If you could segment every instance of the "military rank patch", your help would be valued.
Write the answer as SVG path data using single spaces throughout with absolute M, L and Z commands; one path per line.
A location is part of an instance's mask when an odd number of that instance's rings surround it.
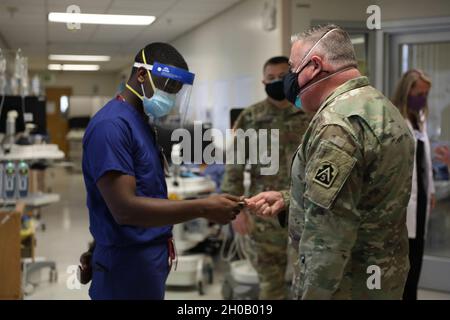
M 318 184 L 327 188 L 331 187 L 338 173 L 338 168 L 333 164 L 327 161 L 324 161 L 320 166 L 315 174 L 313 181 Z

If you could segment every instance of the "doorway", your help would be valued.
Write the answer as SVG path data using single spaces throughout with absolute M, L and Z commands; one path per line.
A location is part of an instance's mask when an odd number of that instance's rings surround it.
M 428 132 L 432 146 L 432 152 L 437 145 L 450 145 L 450 64 L 448 57 L 450 50 L 450 30 L 440 30 L 427 32 L 411 31 L 406 33 L 391 35 L 389 46 L 390 52 L 388 90 L 391 95 L 394 91 L 395 85 L 403 73 L 412 68 L 423 70 L 432 80 L 432 87 L 428 98 L 429 112 L 427 122 Z M 450 292 L 450 180 L 441 180 L 435 170 L 435 182 L 437 203 L 436 208 L 432 210 L 427 229 L 425 253 L 420 283 L 420 287 L 425 288 Z M 434 160 L 434 169 L 440 164 Z
M 72 88 L 68 87 L 46 87 L 47 107 L 47 113 L 46 117 L 47 121 L 47 128 L 51 143 L 59 145 L 58 146 L 65 153 L 66 157 L 68 153 L 68 143 L 66 138 L 68 131 L 68 119 L 66 117 L 69 105 L 69 99 L 72 94 Z

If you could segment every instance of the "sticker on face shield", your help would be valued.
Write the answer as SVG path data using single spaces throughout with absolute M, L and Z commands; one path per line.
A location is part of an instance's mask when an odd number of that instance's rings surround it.
M 184 84 L 192 85 L 194 81 L 195 75 L 192 73 L 186 70 L 179 68 L 162 64 L 157 62 L 155 62 L 153 66 L 152 73 L 152 74 L 156 76 L 168 78 L 173 80 L 178 81 Z

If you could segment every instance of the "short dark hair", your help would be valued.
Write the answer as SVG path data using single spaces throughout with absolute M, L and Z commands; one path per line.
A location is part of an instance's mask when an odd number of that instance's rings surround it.
M 277 57 L 273 57 L 266 61 L 263 68 L 263 72 L 265 71 L 267 66 L 271 65 L 284 64 L 289 64 L 289 58 L 285 56 L 275 56 Z
M 172 46 L 166 43 L 155 42 L 147 45 L 136 54 L 134 62 L 144 63 L 142 56 L 142 50 L 144 50 L 144 53 L 147 64 L 153 64 L 157 62 L 164 64 L 171 65 L 182 69 L 189 70 L 186 62 L 182 55 Z M 165 79 L 158 77 L 153 77 L 155 84 L 158 88 L 163 88 L 165 81 Z M 139 68 L 133 67 L 131 73 L 130 78 L 134 76 L 138 69 Z

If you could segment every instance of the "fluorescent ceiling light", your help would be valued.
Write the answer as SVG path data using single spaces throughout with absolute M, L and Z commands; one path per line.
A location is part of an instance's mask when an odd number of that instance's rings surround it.
M 95 24 L 118 25 L 149 25 L 155 21 L 155 16 L 126 15 L 95 14 L 74 13 L 50 12 L 47 19 L 51 22 L 68 23 Z
M 48 70 L 57 71 L 97 71 L 101 68 L 100 67 L 99 65 L 79 64 L 49 64 L 48 66 Z
M 355 38 L 351 38 L 351 41 L 353 45 L 360 44 L 364 44 L 365 42 L 365 38 L 363 37 L 357 37 Z
M 111 57 L 110 56 L 96 55 L 74 55 L 54 54 L 50 54 L 49 56 L 49 60 L 66 61 L 110 61 Z

